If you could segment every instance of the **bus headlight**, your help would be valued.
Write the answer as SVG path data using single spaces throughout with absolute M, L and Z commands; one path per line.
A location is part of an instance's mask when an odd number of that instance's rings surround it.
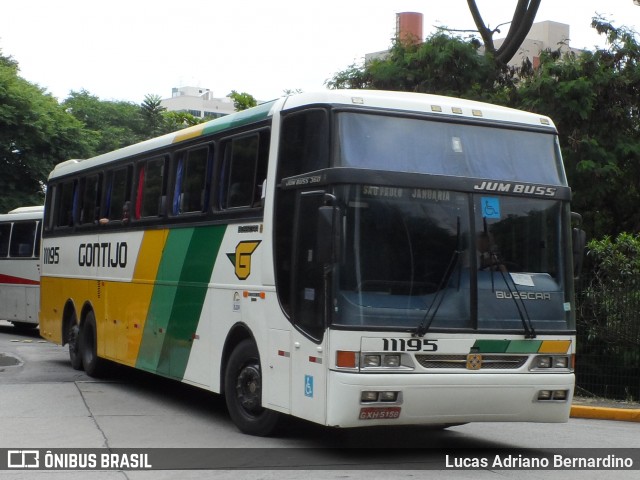
M 562 356 L 558 357 L 554 357 L 553 360 L 553 368 L 561 368 L 565 369 L 568 368 L 569 364 L 569 358 L 565 356 Z
M 364 355 L 363 364 L 363 368 L 371 368 L 380 367 L 381 365 L 381 356 L 379 355 Z
M 538 356 L 536 360 L 536 368 L 551 368 L 552 362 L 552 357 L 546 356 Z
M 395 368 L 399 367 L 401 364 L 400 355 L 387 355 L 383 356 L 383 365 L 384 367 Z
M 561 369 L 565 370 L 571 368 L 570 363 L 570 357 L 567 355 L 560 355 L 556 356 L 548 355 L 542 355 L 540 356 L 536 356 L 531 365 L 531 370 L 538 370 L 545 369 L 543 370 Z

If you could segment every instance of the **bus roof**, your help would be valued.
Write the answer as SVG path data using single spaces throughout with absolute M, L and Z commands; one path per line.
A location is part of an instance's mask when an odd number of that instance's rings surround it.
M 327 90 L 319 92 L 302 93 L 263 103 L 253 108 L 238 112 L 181 130 L 135 144 L 85 160 L 68 160 L 57 165 L 48 178 L 58 177 L 77 170 L 109 163 L 115 160 L 134 156 L 184 142 L 202 136 L 223 131 L 267 119 L 273 115 L 275 111 L 296 109 L 308 105 L 341 105 L 348 106 L 432 114 L 453 118 L 466 118 L 549 129 L 555 132 L 555 126 L 549 117 L 495 105 L 451 97 L 408 92 L 365 90 Z
M 365 90 L 328 90 L 323 92 L 296 95 L 286 98 L 285 109 L 291 109 L 314 103 L 339 104 L 403 111 L 435 114 L 453 117 L 465 117 L 537 127 L 548 127 L 555 130 L 555 126 L 550 118 L 546 116 L 487 103 L 437 95 L 408 92 Z
M 28 206 L 26 207 L 21 207 L 14 209 L 10 211 L 6 214 L 0 214 L 0 221 L 13 221 L 18 220 L 41 219 L 43 215 L 44 206 Z

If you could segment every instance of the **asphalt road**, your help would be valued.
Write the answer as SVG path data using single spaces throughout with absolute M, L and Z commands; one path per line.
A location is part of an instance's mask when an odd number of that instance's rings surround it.
M 489 465 L 472 471 L 456 468 L 456 459 L 478 460 L 484 454 L 545 456 L 555 453 L 576 454 L 563 449 L 604 449 L 589 452 L 594 455 L 630 455 L 640 469 L 640 425 L 636 422 L 572 419 L 566 424 L 484 423 L 464 425 L 441 431 L 418 428 L 396 428 L 340 430 L 326 428 L 289 418 L 277 435 L 267 438 L 252 437 L 240 433 L 228 418 L 222 397 L 185 385 L 117 366 L 106 379 L 95 380 L 69 366 L 67 349 L 43 341 L 36 332 L 21 332 L 0 320 L 0 456 L 4 449 L 28 449 L 70 452 L 119 452 L 121 448 L 143 453 L 149 449 L 156 465 L 172 465 L 172 454 L 176 465 L 183 465 L 185 455 L 193 455 L 194 465 L 209 461 L 218 466 L 210 470 L 157 470 L 149 471 L 120 468 L 96 471 L 0 470 L 0 478 L 72 478 L 129 479 L 184 478 L 255 478 L 266 479 L 301 478 L 402 478 L 537 479 L 553 477 L 567 479 L 638 478 L 638 471 L 522 469 L 515 471 Z

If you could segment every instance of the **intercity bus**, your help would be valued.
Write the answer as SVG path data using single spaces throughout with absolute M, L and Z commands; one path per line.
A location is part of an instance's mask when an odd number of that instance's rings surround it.
M 0 319 L 11 322 L 15 327 L 28 329 L 38 327 L 40 271 L 40 245 L 43 210 L 42 206 L 16 208 L 5 214 L 0 215 Z
M 71 160 L 57 166 L 48 179 L 43 238 L 40 328 L 42 337 L 68 347 L 71 365 L 95 377 L 113 361 L 223 394 L 231 417 L 241 431 L 259 436 L 270 433 L 283 413 L 328 426 L 430 425 L 442 427 L 469 422 L 566 422 L 574 389 L 575 320 L 570 196 L 554 125 L 548 117 L 465 100 L 421 94 L 372 91 L 328 91 L 290 96 L 174 133 L 81 161 Z

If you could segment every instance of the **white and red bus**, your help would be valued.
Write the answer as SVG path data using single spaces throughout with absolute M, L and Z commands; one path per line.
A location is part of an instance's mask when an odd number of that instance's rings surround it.
M 7 214 L 0 215 L 0 319 L 12 322 L 16 327 L 25 328 L 34 328 L 38 326 L 40 271 L 40 245 L 43 210 L 41 206 L 15 208 Z
M 554 125 L 549 117 L 461 99 L 410 93 L 363 91 L 328 91 L 290 96 L 184 130 L 89 159 L 59 164 L 48 178 L 44 225 L 40 329 L 43 338 L 68 346 L 72 366 L 95 376 L 112 361 L 224 394 L 231 417 L 243 432 L 265 435 L 284 413 L 329 426 L 432 425 L 504 421 L 567 422 L 574 388 L 575 321 L 570 196 Z

